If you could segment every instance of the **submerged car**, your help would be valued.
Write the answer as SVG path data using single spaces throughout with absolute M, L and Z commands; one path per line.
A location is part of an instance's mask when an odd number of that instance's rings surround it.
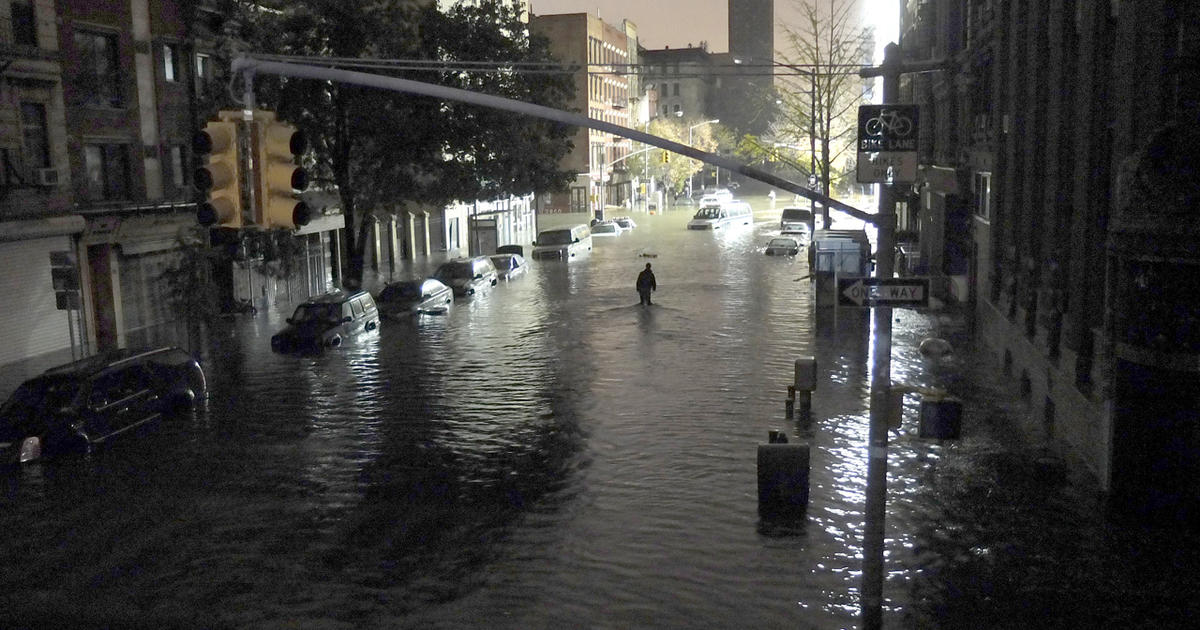
M 434 274 L 434 278 L 451 287 L 455 295 L 472 295 L 498 283 L 498 276 L 495 266 L 487 256 L 477 256 L 472 258 L 465 258 L 453 260 L 442 264 Z
M 436 279 L 429 278 L 418 280 L 411 280 L 387 284 L 380 292 L 375 302 L 382 316 L 395 319 L 422 313 L 437 312 L 445 309 L 453 302 L 453 293 L 450 287 Z
M 527 263 L 522 255 L 511 253 L 500 253 L 489 256 L 496 269 L 499 278 L 507 280 L 518 277 L 526 272 L 527 268 Z
M 380 322 L 378 309 L 370 293 L 363 291 L 349 293 L 338 291 L 310 299 L 297 307 L 292 317 L 287 320 L 288 326 L 271 338 L 272 349 L 278 352 L 317 351 L 325 348 L 338 347 L 348 338 L 361 333 L 376 330 Z
M 625 230 L 617 224 L 611 221 L 602 221 L 591 226 L 591 232 L 593 236 L 612 236 L 619 235 Z
M 637 225 L 632 218 L 627 216 L 625 217 L 615 217 L 612 221 L 621 227 L 627 230 L 631 230 L 637 227 Z
M 781 211 L 780 229 L 782 234 L 798 234 L 805 241 L 809 240 L 814 222 L 814 217 L 812 211 L 808 209 L 795 207 L 786 207 Z
M 766 255 L 773 255 L 794 256 L 799 254 L 800 246 L 797 240 L 792 238 L 773 238 L 768 244 L 765 251 Z
M 197 361 L 181 348 L 164 347 L 152 349 L 124 349 L 106 352 L 50 369 L 20 385 L 0 409 L 0 464 L 19 464 L 34 461 L 48 455 L 84 450 L 174 411 L 194 408 L 207 397 L 205 373 Z

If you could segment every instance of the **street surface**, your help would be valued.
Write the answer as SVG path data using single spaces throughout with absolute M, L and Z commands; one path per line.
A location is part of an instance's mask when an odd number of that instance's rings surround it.
M 870 350 L 861 309 L 813 312 L 806 257 L 764 256 L 763 247 L 778 231 L 778 215 L 762 198 L 756 225 L 708 233 L 685 230 L 691 210 L 632 214 L 641 227 L 620 236 L 596 237 L 592 256 L 569 264 L 534 260 L 530 273 L 474 298 L 458 299 L 449 313 L 383 324 L 380 331 L 316 358 L 272 354 L 269 339 L 292 309 L 284 307 L 230 320 L 213 333 L 202 355 L 212 388 L 209 409 L 85 457 L 29 467 L 0 479 L 0 626 L 332 628 L 843 628 L 857 626 Z M 1178 579 L 1200 566 L 1196 533 L 1126 530 L 1106 520 L 1089 480 L 1077 478 L 1037 439 L 1022 439 L 1016 425 L 1031 409 L 988 357 L 973 348 L 959 313 L 895 310 L 894 382 L 946 388 L 966 400 L 963 441 L 942 444 L 916 439 L 916 398 L 909 397 L 904 427 L 892 439 L 888 496 L 887 627 L 1180 627 L 1197 609 L 1193 580 Z M 817 356 L 821 381 L 813 401 L 811 506 L 802 522 L 763 522 L 757 513 L 755 448 L 776 428 L 800 440 L 801 428 L 784 418 L 784 400 L 798 355 Z M 639 306 L 633 281 L 648 261 L 659 283 L 652 307 Z M 928 336 L 946 337 L 959 352 L 937 362 L 921 357 L 916 346 Z M 542 227 L 585 220 L 578 216 L 541 217 Z

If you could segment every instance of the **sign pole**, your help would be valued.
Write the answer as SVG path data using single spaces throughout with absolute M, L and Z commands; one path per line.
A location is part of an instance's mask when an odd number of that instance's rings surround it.
M 879 305 L 873 309 L 873 360 L 870 397 L 868 463 L 863 543 L 863 564 L 861 601 L 862 629 L 875 630 L 882 628 L 882 606 L 883 596 L 888 434 L 887 399 L 890 386 L 890 361 L 892 334 L 892 307 Z M 876 278 L 892 278 L 894 269 L 895 201 L 893 183 L 880 183 L 875 270 Z M 883 64 L 879 70 L 883 77 L 883 104 L 899 102 L 899 77 L 901 70 L 900 47 L 891 42 L 885 47 Z

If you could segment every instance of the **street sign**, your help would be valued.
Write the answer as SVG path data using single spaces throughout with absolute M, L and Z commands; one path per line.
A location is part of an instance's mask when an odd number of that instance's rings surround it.
M 918 161 L 916 152 L 865 152 L 859 154 L 856 167 L 856 178 L 859 183 L 910 183 L 916 180 Z
M 917 145 L 919 125 L 918 105 L 864 105 L 859 107 L 858 118 L 858 152 L 918 151 Z
M 838 277 L 837 283 L 838 306 L 869 307 L 883 306 L 888 307 L 906 307 L 917 308 L 929 306 L 929 293 L 930 281 L 928 277 L 884 278 L 860 277 Z
M 917 105 L 864 105 L 859 107 L 858 118 L 857 159 L 856 178 L 859 183 L 910 183 L 916 180 L 918 158 L 919 114 Z

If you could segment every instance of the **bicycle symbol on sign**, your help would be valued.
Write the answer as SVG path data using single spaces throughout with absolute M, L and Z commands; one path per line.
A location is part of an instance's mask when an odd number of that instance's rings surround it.
M 867 120 L 864 126 L 864 130 L 867 135 L 876 137 L 881 136 L 886 132 L 891 137 L 907 137 L 912 130 L 913 126 L 912 120 L 900 114 L 899 110 L 890 110 L 882 109 L 878 116 Z

